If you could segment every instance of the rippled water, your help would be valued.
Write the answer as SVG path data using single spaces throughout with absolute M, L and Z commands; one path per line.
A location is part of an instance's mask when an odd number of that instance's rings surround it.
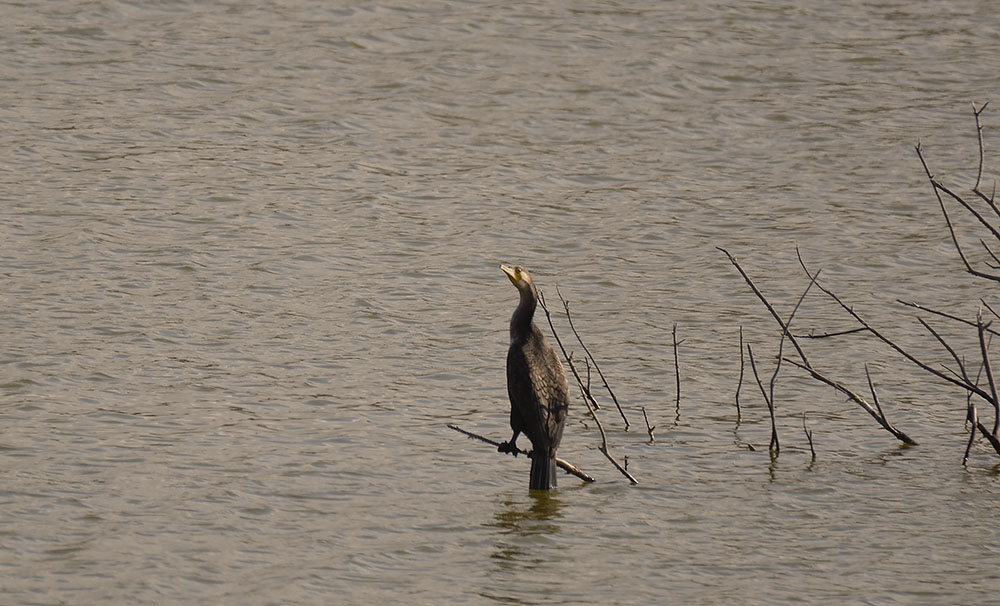
M 920 139 L 937 176 L 965 192 L 975 179 L 977 152 L 970 102 L 986 102 L 1000 91 L 1000 16 L 992 2 L 417 2 L 345 4 L 295 0 L 271 3 L 55 1 L 4 5 L 0 34 L 1 349 L 0 354 L 0 589 L 9 604 L 656 603 L 988 604 L 996 601 L 998 458 L 982 443 L 963 470 L 965 398 L 864 337 L 807 342 L 814 363 L 862 392 L 867 361 L 891 419 L 920 443 L 902 448 L 858 407 L 792 369 L 784 369 L 776 389 L 781 455 L 768 457 L 768 413 L 753 385 L 743 384 L 741 424 L 735 418 L 740 325 L 769 373 L 779 333 L 717 246 L 734 252 L 782 311 L 788 310 L 807 283 L 795 260 L 795 245 L 835 290 L 893 336 L 934 360 L 947 361 L 896 297 L 969 315 L 993 287 L 963 274 L 912 146 Z M 503 367 L 515 292 L 497 268 L 502 261 L 528 266 L 552 301 L 557 285 L 634 425 L 627 433 L 609 406 L 603 414 L 613 451 L 641 481 L 633 488 L 598 453 L 599 435 L 575 402 L 560 454 L 598 477 L 593 486 L 566 477 L 551 496 L 527 493 L 527 465 L 446 429 L 449 422 L 503 440 L 508 432 Z M 853 327 L 845 314 L 814 293 L 795 320 L 803 333 Z M 676 408 L 670 327 L 680 337 L 681 404 Z M 975 335 L 942 325 L 971 357 Z M 988 146 L 1000 143 L 989 108 L 984 116 Z M 818 452 L 812 462 L 802 427 L 804 412 Z M 642 427 L 641 406 L 657 429 L 652 444 Z M 988 155 L 986 184 L 998 170 Z

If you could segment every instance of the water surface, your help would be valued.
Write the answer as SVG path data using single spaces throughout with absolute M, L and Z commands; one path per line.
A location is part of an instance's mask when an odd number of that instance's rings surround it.
M 8 604 L 650 603 L 989 604 L 996 599 L 998 457 L 980 442 L 963 470 L 965 398 L 864 336 L 806 343 L 814 363 L 862 393 L 867 362 L 890 417 L 920 444 L 903 448 L 857 406 L 791 368 L 783 370 L 776 389 L 781 455 L 769 457 L 767 411 L 754 385 L 743 383 L 741 423 L 736 417 L 740 325 L 770 373 L 779 331 L 716 246 L 736 255 L 786 314 L 807 283 L 794 257 L 796 245 L 832 288 L 887 332 L 933 361 L 948 361 L 896 297 L 970 316 L 993 286 L 963 274 L 913 146 L 919 139 L 938 177 L 966 192 L 975 180 L 977 152 L 971 105 L 997 97 L 1000 18 L 990 2 L 414 2 L 342 4 L 303 0 L 277 3 L 73 1 L 5 5 L 0 32 L 0 186 L 1 206 L 0 501 L 4 506 L 0 586 Z M 593 486 L 566 477 L 551 496 L 527 493 L 527 461 L 504 458 L 446 428 L 448 422 L 503 440 L 508 433 L 503 367 L 515 292 L 497 267 L 502 262 L 528 266 L 552 301 L 557 285 L 634 424 L 628 433 L 610 408 L 603 413 L 613 451 L 641 481 L 633 488 L 600 456 L 596 429 L 575 401 L 561 452 L 598 478 Z M 812 293 L 795 320 L 804 333 L 853 327 L 849 316 Z M 681 338 L 681 405 L 675 405 L 671 327 Z M 976 335 L 946 323 L 940 327 L 971 357 Z M 801 426 L 804 412 L 818 451 L 813 461 Z M 989 147 L 997 120 L 989 108 L 983 117 Z M 641 406 L 657 429 L 651 444 L 642 426 Z M 985 183 L 997 173 L 989 155 Z

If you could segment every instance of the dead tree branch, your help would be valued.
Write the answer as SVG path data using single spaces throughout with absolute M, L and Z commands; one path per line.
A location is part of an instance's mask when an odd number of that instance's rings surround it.
M 645 407 L 641 407 L 641 408 L 647 429 L 648 434 L 650 438 L 650 443 L 654 442 L 654 436 L 653 432 L 656 426 L 650 426 L 648 418 Z
M 566 313 L 568 322 L 573 333 L 584 350 L 587 358 L 593 365 L 616 406 L 625 424 L 625 431 L 628 431 L 630 424 L 620 404 L 598 364 L 585 344 L 576 329 L 573 323 L 569 307 L 569 302 L 563 298 L 557 287 L 557 293 Z M 588 383 L 588 393 L 589 391 L 589 381 Z M 595 403 L 597 402 L 591 398 Z
M 598 448 L 610 462 L 635 486 L 638 482 L 610 453 L 608 446 L 606 433 L 592 403 L 592 397 L 587 390 L 573 361 L 572 356 L 567 354 L 565 349 L 553 326 L 550 312 L 545 302 L 544 296 L 539 291 L 539 305 L 542 307 L 554 336 L 563 354 L 580 389 L 584 391 L 584 401 L 601 435 L 601 444 Z
M 677 326 L 675 322 L 672 328 L 672 335 L 674 359 L 674 364 L 676 383 L 676 409 L 678 417 L 680 413 L 680 402 L 681 394 L 680 387 L 681 385 L 679 369 L 679 362 L 678 349 L 679 343 L 677 339 Z
M 772 315 L 795 348 L 799 355 L 801 363 L 785 357 L 782 359 L 806 371 L 814 378 L 838 390 L 860 406 L 867 412 L 886 430 L 902 442 L 909 444 L 917 444 L 908 435 L 892 426 L 884 415 L 874 408 L 861 396 L 840 383 L 827 377 L 816 369 L 810 362 L 794 335 L 789 331 L 787 326 L 735 258 L 726 250 L 719 248 L 729 259 L 743 277 L 754 293 Z M 800 264 L 815 285 L 827 292 L 816 280 L 813 273 L 806 268 L 799 254 Z
M 595 479 L 587 474 L 571 463 L 561 458 L 556 458 L 556 465 L 560 468 L 586 482 L 590 483 L 595 482 Z M 499 447 L 501 443 L 484 436 L 468 431 L 454 424 L 448 424 L 447 427 L 451 429 L 467 436 L 471 439 L 479 440 L 495 447 Z M 532 454 L 517 447 L 517 453 L 526 455 L 530 459 Z
M 979 270 L 973 267 L 960 243 L 943 197 L 942 193 L 964 208 L 985 228 L 992 234 L 995 239 L 1000 240 L 1000 230 L 994 225 L 968 201 L 944 185 L 934 177 L 924 157 L 920 142 L 914 147 L 937 199 L 956 250 L 968 273 L 983 278 L 995 281 L 1000 281 L 1000 275 Z M 985 148 L 982 131 L 981 115 L 988 103 L 977 109 L 973 103 L 973 110 L 977 131 L 977 137 L 979 144 L 979 164 L 977 174 L 977 179 L 972 191 L 991 209 L 996 216 L 1000 217 L 1000 210 L 995 201 L 995 195 L 987 196 L 981 190 L 981 184 L 985 159 Z M 996 258 L 985 242 L 981 241 L 984 246 L 992 257 Z
M 739 331 L 740 363 L 740 370 L 738 382 L 735 395 L 735 401 L 737 413 L 737 426 L 741 421 L 741 409 L 739 397 L 745 370 L 745 365 L 743 351 L 743 328 L 741 324 Z
M 773 400 L 769 395 L 762 382 L 758 373 L 751 345 L 747 343 L 747 351 L 751 366 L 752 371 L 769 410 L 771 425 L 771 437 L 769 446 L 769 450 L 775 455 L 780 454 L 780 446 L 776 428 L 775 414 Z
M 802 420 L 804 432 L 807 438 L 811 454 L 812 461 L 815 461 L 816 457 L 816 453 L 814 448 L 813 437 L 813 432 L 809 430 L 806 424 L 806 414 L 807 413 L 803 412 Z

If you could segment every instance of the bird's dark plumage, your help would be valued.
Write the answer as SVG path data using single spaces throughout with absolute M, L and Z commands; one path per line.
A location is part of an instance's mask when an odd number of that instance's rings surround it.
M 556 453 L 562 437 L 569 405 L 568 382 L 561 361 L 532 320 L 537 304 L 537 292 L 527 271 L 520 267 L 500 266 L 520 293 L 520 302 L 511 319 L 510 328 L 510 346 L 507 359 L 507 383 L 511 409 L 510 422 L 514 437 L 500 446 L 500 452 L 516 452 L 516 439 L 522 431 L 532 443 L 532 461 L 529 488 L 547 490 L 556 486 Z

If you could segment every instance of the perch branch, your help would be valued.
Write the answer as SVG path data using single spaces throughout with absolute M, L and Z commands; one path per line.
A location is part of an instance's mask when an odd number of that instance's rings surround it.
M 595 479 L 587 474 L 571 463 L 561 458 L 556 458 L 556 465 L 562 469 L 586 482 L 590 483 L 595 482 Z M 467 436 L 471 439 L 476 439 L 492 445 L 496 447 L 500 447 L 500 443 L 484 436 L 465 430 L 454 424 L 448 424 L 447 427 L 451 429 Z M 531 453 L 518 448 L 517 452 L 531 458 Z

